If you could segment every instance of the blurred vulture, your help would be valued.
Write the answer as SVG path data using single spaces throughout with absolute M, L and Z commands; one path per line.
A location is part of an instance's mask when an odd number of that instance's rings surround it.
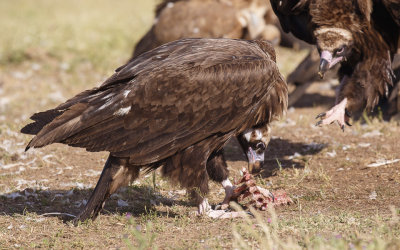
M 316 124 L 320 125 L 330 124 L 336 120 L 343 130 L 344 125 L 348 123 L 351 113 L 362 108 L 372 110 L 376 105 L 381 97 L 388 95 L 389 88 L 392 84 L 393 73 L 391 63 L 398 46 L 400 18 L 400 1 L 396 0 L 286 0 L 271 0 L 271 4 L 280 21 L 284 31 L 293 33 L 297 37 L 309 43 L 316 44 L 320 54 L 319 75 L 323 76 L 325 72 L 340 63 L 338 74 L 341 83 L 337 95 L 336 105 L 329 111 L 317 116 L 323 119 Z
M 120 68 L 99 87 L 82 92 L 54 109 L 34 114 L 31 118 L 34 122 L 24 127 L 20 132 L 36 135 L 29 143 L 26 149 L 42 147 L 52 143 L 61 143 L 76 147 L 81 147 L 91 152 L 110 151 L 109 156 L 96 187 L 84 209 L 75 220 L 83 221 L 89 218 L 95 219 L 107 198 L 120 187 L 128 184 L 139 176 L 140 169 L 150 171 L 161 167 L 163 174 L 182 186 L 190 190 L 198 206 L 198 213 L 216 217 L 220 216 L 224 211 L 211 210 L 206 197 L 209 179 L 220 182 L 226 191 L 225 203 L 229 202 L 233 189 L 228 177 L 228 171 L 221 149 L 231 137 L 244 133 L 250 138 L 248 129 L 267 126 L 271 121 L 281 116 L 287 108 L 287 86 L 276 65 L 274 48 L 267 42 L 258 40 L 254 41 L 223 39 L 185 39 L 169 43 L 141 55 Z
M 337 79 L 339 64 L 336 65 L 324 74 L 324 78 L 322 79 L 317 75 L 320 62 L 320 57 L 317 49 L 313 49 L 297 67 L 294 71 L 289 74 L 286 80 L 288 84 L 293 84 L 297 87 L 290 93 L 289 98 L 288 106 L 294 105 L 303 95 L 311 84 L 322 80 L 327 81 Z M 383 113 L 385 119 L 395 118 L 400 121 L 400 58 L 399 54 L 396 54 L 392 63 L 392 68 L 395 76 L 393 84 L 393 87 L 389 87 L 389 96 L 382 99 L 379 104 Z
M 133 55 L 135 57 L 143 53 L 168 42 L 184 38 L 223 38 L 252 39 L 261 38 L 269 41 L 275 44 L 279 43 L 280 37 L 280 31 L 276 24 L 278 21 L 270 6 L 269 0 L 165 0 L 156 7 L 154 24 L 151 28 L 138 43 L 135 48 Z

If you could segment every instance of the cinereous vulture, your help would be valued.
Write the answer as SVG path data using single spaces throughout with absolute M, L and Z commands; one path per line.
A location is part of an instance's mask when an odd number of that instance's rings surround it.
M 338 75 L 341 83 L 337 95 L 336 105 L 330 110 L 317 116 L 317 118 L 323 118 L 316 125 L 330 124 L 335 121 L 344 129 L 345 124 L 349 124 L 349 118 L 354 111 L 365 108 L 370 111 L 375 107 L 381 97 L 388 95 L 389 88 L 392 84 L 393 74 L 391 64 L 394 55 L 397 51 L 400 31 L 400 1 L 395 0 L 271 0 L 271 4 L 280 21 L 283 29 L 287 32 L 291 32 L 297 37 L 307 42 L 316 44 L 320 54 L 320 73 L 321 77 L 328 70 L 337 64 L 341 64 Z
M 36 135 L 25 148 L 38 148 L 54 143 L 61 143 L 76 147 L 81 147 L 91 152 L 106 151 L 110 153 L 96 187 L 85 207 L 77 217 L 74 222 L 96 218 L 103 206 L 106 199 L 120 187 L 128 184 L 139 176 L 140 170 L 150 171 L 160 167 L 163 174 L 190 191 L 198 206 L 198 213 L 215 217 L 221 215 L 221 211 L 211 210 L 206 197 L 209 179 L 220 182 L 227 192 L 224 202 L 228 202 L 232 193 L 233 187 L 228 178 L 228 169 L 221 153 L 222 146 L 232 137 L 244 133 L 250 128 L 264 127 L 284 113 L 287 107 L 287 86 L 276 65 L 275 53 L 273 48 L 268 42 L 259 40 L 252 41 L 224 39 L 184 39 L 169 43 L 141 55 L 120 68 L 99 87 L 82 92 L 53 109 L 34 114 L 31 118 L 34 122 L 24 127 L 20 132 Z

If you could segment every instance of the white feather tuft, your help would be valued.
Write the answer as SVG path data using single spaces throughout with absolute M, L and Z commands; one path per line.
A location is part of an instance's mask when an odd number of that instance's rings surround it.
M 114 115 L 118 116 L 122 116 L 128 114 L 131 109 L 130 105 L 129 107 L 121 108 L 115 112 L 114 111 Z

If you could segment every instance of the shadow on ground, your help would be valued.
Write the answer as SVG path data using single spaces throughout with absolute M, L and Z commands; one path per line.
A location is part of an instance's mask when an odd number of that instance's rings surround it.
M 305 93 L 299 100 L 293 104 L 293 107 L 298 108 L 305 108 L 318 106 L 322 106 L 328 108 L 330 108 L 334 106 L 335 102 L 335 97 L 314 93 L 313 94 Z
M 72 215 L 78 215 L 83 208 L 94 189 L 49 190 L 35 190 L 28 188 L 21 191 L 7 194 L 0 196 L 0 215 L 9 215 L 33 213 L 40 215 L 51 217 L 57 217 L 65 222 L 73 219 Z M 148 214 L 153 212 L 162 217 L 167 216 L 173 217 L 178 215 L 172 212 L 167 213 L 158 211 L 154 207 L 161 204 L 165 206 L 181 205 L 190 206 L 189 202 L 177 200 L 173 195 L 169 198 L 162 195 L 149 186 L 130 186 L 121 189 L 106 201 L 102 214 L 117 214 L 122 215 L 129 212 L 133 216 L 139 217 L 144 214 Z
M 6 194 L 0 196 L 0 214 L 7 215 L 34 213 L 39 215 L 48 214 L 45 216 L 55 216 L 65 221 L 74 219 L 66 214 L 77 215 L 83 208 L 93 189 L 89 188 L 65 190 L 36 190 L 28 188 L 23 190 Z M 149 185 L 143 185 L 139 186 L 133 185 L 128 187 L 122 188 L 108 199 L 102 213 L 117 214 L 123 215 L 128 212 L 137 217 L 153 212 L 160 216 L 178 216 L 171 212 L 167 213 L 159 211 L 154 207 L 161 204 L 165 206 L 172 206 L 177 205 L 188 206 L 192 205 L 190 202 L 181 200 L 183 194 L 178 191 L 171 191 L 165 196 L 156 191 Z M 260 175 L 265 178 L 274 174 L 279 168 L 304 168 L 306 162 L 293 157 L 297 153 L 303 156 L 312 155 L 321 151 L 326 145 L 320 144 L 312 145 L 301 143 L 295 143 L 288 140 L 276 138 L 271 140 L 266 153 L 265 162 Z M 228 144 L 225 148 L 225 156 L 228 161 L 242 163 L 236 165 L 242 167 L 247 165 L 247 160 L 238 142 L 235 139 L 228 142 Z
M 306 161 L 303 159 L 308 155 L 313 155 L 318 153 L 328 145 L 322 144 L 309 144 L 294 142 L 284 139 L 277 138 L 271 140 L 267 148 L 265 155 L 265 161 L 261 171 L 261 176 L 265 178 L 274 175 L 277 169 L 284 168 L 304 168 Z M 239 144 L 236 139 L 234 139 L 229 141 L 227 145 L 224 147 L 224 151 L 225 157 L 227 161 L 247 161 L 246 157 L 243 152 Z M 301 156 L 299 160 L 299 156 Z

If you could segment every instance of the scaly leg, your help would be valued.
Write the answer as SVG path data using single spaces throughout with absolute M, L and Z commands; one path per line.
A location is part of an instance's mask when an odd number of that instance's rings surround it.
M 207 172 L 209 176 L 213 181 L 220 182 L 223 187 L 225 191 L 225 197 L 221 205 L 216 207 L 216 210 L 213 210 L 209 204 L 207 198 L 202 199 L 198 206 L 198 215 L 206 215 L 212 218 L 231 218 L 243 216 L 245 215 L 245 213 L 239 212 L 232 212 L 224 211 L 229 207 L 229 203 L 233 194 L 235 187 L 228 179 L 229 171 L 228 171 L 226 162 L 222 153 L 222 151 L 219 151 L 208 161 L 206 166 Z
M 227 179 L 222 182 L 221 183 L 223 187 L 225 190 L 225 197 L 221 205 L 221 209 L 227 209 L 229 207 L 229 203 L 233 194 L 235 187 L 229 180 L 230 179 Z

